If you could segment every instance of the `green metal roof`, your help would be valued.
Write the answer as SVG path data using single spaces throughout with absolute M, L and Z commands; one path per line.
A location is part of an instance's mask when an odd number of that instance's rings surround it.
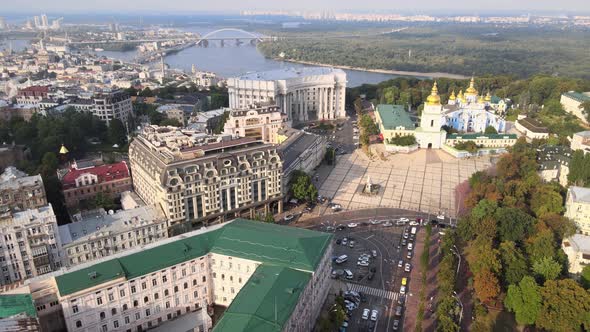
M 590 101 L 590 95 L 585 94 L 577 92 L 567 92 L 563 94 L 579 102 L 581 102 Z
M 324 233 L 297 228 L 241 219 L 237 219 L 218 229 L 165 244 L 125 256 L 98 263 L 86 268 L 70 272 L 56 277 L 57 286 L 62 296 L 70 294 L 120 278 L 131 279 L 160 270 L 179 263 L 205 255 L 210 252 L 233 256 L 281 266 L 285 266 L 308 271 L 314 271 L 330 242 L 333 235 Z
M 519 137 L 515 134 L 501 134 L 503 133 L 495 134 L 494 134 L 472 133 L 468 133 L 470 134 L 449 134 L 446 139 L 456 139 L 460 138 L 466 140 L 473 140 L 481 138 L 492 139 L 516 139 Z
M 5 295 L 0 295 L 0 319 L 23 313 L 27 314 L 30 317 L 37 317 L 37 312 L 30 294 L 7 294 Z
M 249 280 L 240 291 L 214 328 L 214 332 L 236 332 L 245 331 L 268 332 L 283 331 L 284 324 L 289 320 L 302 292 L 311 278 L 311 274 L 306 272 L 285 267 L 264 264 L 259 266 Z
M 404 106 L 400 105 L 379 104 L 377 107 L 377 111 L 381 120 L 384 129 L 389 130 L 394 130 L 399 127 L 403 127 L 407 130 L 413 130 L 416 128 L 408 113 L 405 111 Z

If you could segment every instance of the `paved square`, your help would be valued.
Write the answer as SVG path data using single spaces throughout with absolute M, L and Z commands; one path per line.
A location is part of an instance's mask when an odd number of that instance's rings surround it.
M 378 158 L 369 159 L 364 153 L 357 150 L 352 154 L 344 155 L 338 159 L 337 165 L 321 186 L 319 193 L 324 196 L 331 197 L 333 202 L 341 204 L 343 208 L 348 210 L 381 207 L 399 208 L 434 213 L 444 212 L 448 216 L 455 216 L 458 207 L 455 197 L 455 187 L 460 183 L 468 179 L 474 172 L 488 169 L 491 165 L 488 157 L 465 159 L 457 159 L 439 150 L 420 150 L 410 154 L 400 154 L 389 156 L 386 161 Z M 371 196 L 362 194 L 362 188 L 370 177 L 371 183 L 380 185 L 379 195 Z

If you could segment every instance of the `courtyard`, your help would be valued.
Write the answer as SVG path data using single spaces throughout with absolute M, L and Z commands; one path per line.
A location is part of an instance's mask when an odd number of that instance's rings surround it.
M 443 213 L 449 217 L 455 217 L 463 198 L 456 198 L 455 191 L 456 186 L 469 178 L 473 173 L 487 169 L 491 166 L 490 157 L 485 157 L 465 159 L 457 159 L 440 150 L 427 150 L 423 149 L 409 154 L 396 154 L 383 157 L 369 157 L 360 150 L 339 157 L 336 165 L 325 180 L 320 184 L 319 194 L 332 199 L 333 203 L 340 204 L 344 210 L 368 209 L 380 207 L 385 208 L 396 208 L 434 214 Z M 368 181 L 380 189 L 373 195 L 366 194 L 362 191 Z M 330 213 L 329 208 L 323 213 Z

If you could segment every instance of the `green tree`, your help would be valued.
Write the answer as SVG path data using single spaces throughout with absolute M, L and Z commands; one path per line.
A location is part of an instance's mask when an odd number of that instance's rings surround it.
M 553 280 L 557 278 L 560 274 L 562 269 L 561 265 L 553 259 L 549 257 L 545 257 L 533 262 L 532 268 L 536 275 L 544 282 L 548 280 Z
M 535 222 L 534 218 L 518 208 L 498 208 L 494 215 L 498 223 L 498 234 L 501 241 L 511 241 L 515 242 L 522 241 L 530 234 L 534 222 Z
M 312 202 L 316 200 L 317 194 L 317 189 L 314 184 L 313 184 L 309 175 L 302 171 L 296 171 L 292 176 L 290 188 L 293 195 L 297 200 Z
M 485 134 L 498 134 L 497 129 L 496 131 L 495 127 L 491 126 L 487 126 L 485 129 Z
M 162 120 L 159 125 L 162 126 L 169 126 L 180 127 L 184 126 L 176 119 L 166 118 Z
M 510 285 L 508 289 L 504 304 L 508 310 L 515 313 L 516 320 L 519 324 L 526 325 L 531 325 L 535 323 L 542 306 L 542 300 L 540 292 L 540 288 L 532 277 L 526 275 L 518 284 Z
M 153 92 L 149 87 L 147 87 L 140 92 L 139 91 L 139 96 L 144 97 L 154 97 L 155 94 Z
M 539 230 L 525 241 L 525 249 L 530 261 L 533 262 L 538 261 L 545 257 L 554 258 L 556 254 L 556 244 L 553 232 L 549 229 L 543 229 Z
M 108 129 L 108 136 L 110 144 L 117 144 L 120 146 L 124 145 L 127 139 L 126 130 L 124 125 L 121 120 L 117 119 L 112 119 L 109 124 Z
M 564 211 L 563 204 L 563 198 L 559 192 L 555 190 L 552 186 L 544 185 L 539 188 L 533 192 L 530 203 L 532 209 L 535 215 L 539 217 L 550 213 L 555 214 L 559 214 Z
M 58 167 L 59 163 L 58 159 L 55 153 L 51 152 L 46 152 L 43 156 L 40 167 L 39 168 L 39 173 L 40 173 L 45 177 L 47 177 L 55 175 L 55 173 Z
M 583 101 L 579 106 L 579 107 L 583 112 L 585 115 L 588 122 L 590 122 L 590 101 Z
M 522 278 L 528 274 L 528 268 L 526 260 L 520 249 L 516 247 L 515 242 L 507 241 L 501 243 L 499 248 L 502 265 L 502 278 L 505 285 L 517 284 Z
M 590 265 L 586 265 L 583 269 L 580 275 L 580 279 L 582 286 L 588 290 L 589 288 L 590 290 Z
M 536 322 L 537 327 L 550 331 L 566 332 L 569 331 L 579 331 L 583 328 L 587 330 L 590 329 L 590 293 L 583 288 L 572 279 L 565 279 L 561 280 L 548 280 L 540 290 L 543 305 L 538 315 Z

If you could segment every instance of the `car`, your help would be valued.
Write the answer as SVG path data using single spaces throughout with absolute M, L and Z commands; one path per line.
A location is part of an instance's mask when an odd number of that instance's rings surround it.
M 341 239 L 337 239 L 336 242 L 337 245 L 340 245 L 342 241 Z
M 399 328 L 399 320 L 394 320 L 392 325 L 392 329 L 395 331 L 397 331 Z
M 336 229 L 332 226 L 327 226 L 326 229 L 327 232 L 332 232 Z
M 367 320 L 369 318 L 370 310 L 371 309 L 366 308 L 364 309 L 363 310 L 362 317 L 361 317 L 363 320 Z
M 411 270 L 411 265 L 410 263 L 406 263 L 404 269 L 405 272 L 410 272 Z
M 376 273 L 370 272 L 368 276 L 368 280 L 370 281 L 374 278 L 375 274 Z
M 371 312 L 371 318 L 370 316 L 371 321 L 377 321 L 378 311 L 375 309 L 374 308 Z
M 341 231 L 347 228 L 343 225 L 338 225 L 340 226 L 337 226 L 336 230 Z
M 346 226 L 348 226 L 348 228 L 354 228 L 358 227 L 358 224 L 356 223 L 350 223 Z
M 371 256 L 372 255 L 367 254 L 363 254 L 359 256 L 359 260 L 368 260 L 366 261 L 370 260 Z
M 405 276 L 403 279 L 402 277 L 401 284 L 402 286 L 406 286 L 408 282 L 408 280 Z
M 399 305 L 403 305 L 405 304 L 406 296 L 402 294 L 400 294 L 397 300 L 397 302 Z
M 399 221 L 406 223 L 410 221 L 409 220 L 408 218 L 402 218 L 404 217 L 400 218 L 399 217 Z
M 420 225 L 420 223 L 416 221 L 410 221 L 409 225 L 412 226 L 416 226 Z
M 400 294 L 406 294 L 407 289 L 406 286 L 401 286 L 400 289 Z
M 407 248 L 409 251 L 413 250 L 413 243 L 409 242 L 411 243 L 408 243 Z
M 293 220 L 295 216 L 293 214 L 289 214 L 284 217 L 284 221 L 288 222 L 289 221 Z
M 359 291 L 359 296 L 361 300 L 362 303 L 367 302 L 367 298 L 365 294 L 360 292 Z
M 349 247 L 351 248 L 354 248 L 355 242 L 354 241 L 350 241 L 349 243 Z
M 376 323 L 377 322 L 371 321 L 369 321 L 368 331 L 369 329 L 369 331 L 373 331 L 375 327 Z
M 408 251 L 407 255 L 406 256 L 407 259 L 412 259 L 412 251 Z
M 445 216 L 441 214 L 442 215 L 437 215 L 437 219 L 441 221 L 444 221 L 445 220 Z
M 381 223 L 381 221 L 376 219 L 371 219 L 369 222 L 371 223 L 369 224 L 376 225 Z
M 406 222 L 404 221 L 398 220 L 394 223 L 398 226 L 402 226 L 406 224 Z
M 360 266 L 365 266 L 365 267 L 369 266 L 369 262 L 367 261 L 361 260 L 357 262 L 357 265 Z
M 384 225 L 381 226 L 386 227 L 390 227 L 394 225 L 390 222 L 388 221 L 382 224 Z
M 407 242 L 407 240 L 406 239 L 402 239 L 401 244 L 402 246 L 406 246 Z
M 334 279 L 336 279 L 342 276 L 343 274 L 344 276 L 344 271 L 340 269 L 336 269 L 338 270 L 333 270 L 331 276 Z
M 403 260 L 399 260 L 398 265 L 399 268 L 403 267 Z
M 409 235 L 407 232 L 403 234 L 403 238 L 406 239 L 408 239 Z
M 402 316 L 403 311 L 403 307 L 401 306 L 397 306 L 395 311 L 395 315 L 399 317 Z
M 376 273 L 376 267 L 372 267 L 370 270 L 370 272 L 375 273 Z
M 353 274 L 349 269 L 345 269 L 344 272 L 347 280 L 348 279 L 350 280 L 353 279 Z
M 348 242 L 348 240 L 346 237 L 342 239 L 341 244 L 344 246 L 346 246 Z
M 377 257 L 377 251 L 376 250 L 372 250 L 372 257 Z
M 341 264 L 347 261 L 348 260 L 348 256 L 346 255 L 342 255 L 338 257 L 335 262 L 337 264 Z
M 347 321 L 344 321 L 341 327 L 345 329 L 346 328 L 347 328 L 349 324 L 348 323 Z

